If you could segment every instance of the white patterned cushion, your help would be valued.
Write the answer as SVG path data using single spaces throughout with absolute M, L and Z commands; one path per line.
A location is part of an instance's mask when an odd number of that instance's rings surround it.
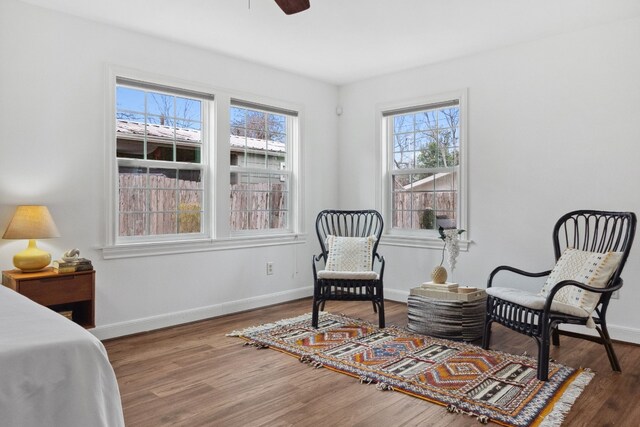
M 559 282 L 565 280 L 574 280 L 596 288 L 604 288 L 621 261 L 623 253 L 619 252 L 596 253 L 567 248 L 556 263 L 539 295 L 546 297 L 554 286 Z M 574 286 L 566 286 L 556 293 L 554 297 L 554 303 L 582 308 L 590 315 L 599 302 L 600 294 L 584 290 Z
M 377 280 L 380 276 L 374 271 L 335 271 L 321 270 L 317 272 L 317 277 L 320 279 L 329 279 L 352 280 Z
M 372 271 L 372 259 L 373 249 L 376 239 L 374 236 L 364 237 L 345 237 L 329 235 L 326 240 L 328 255 L 325 270 L 331 271 L 352 272 Z

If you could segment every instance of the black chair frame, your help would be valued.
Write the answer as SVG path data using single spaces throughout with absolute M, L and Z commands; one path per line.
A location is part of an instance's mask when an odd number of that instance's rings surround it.
M 621 372 L 621 368 L 613 347 L 607 328 L 606 313 L 613 293 L 623 287 L 623 281 L 620 275 L 626 262 L 634 239 L 637 221 L 636 215 L 631 212 L 620 212 L 585 210 L 578 210 L 566 214 L 559 219 L 553 229 L 553 242 L 556 262 L 560 257 L 563 250 L 568 247 L 586 251 L 603 253 L 611 251 L 623 252 L 620 264 L 604 288 L 595 288 L 573 280 L 560 281 L 550 292 L 542 310 L 536 310 L 494 297 L 489 295 L 487 299 L 487 312 L 482 347 L 487 350 L 490 344 L 492 323 L 496 322 L 517 332 L 534 338 L 538 346 L 538 357 L 537 378 L 542 381 L 548 381 L 550 339 L 554 346 L 559 346 L 559 334 L 574 336 L 600 343 L 605 347 L 613 371 Z M 571 285 L 602 295 L 592 317 L 595 323 L 599 337 L 563 331 L 559 331 L 558 326 L 563 324 L 586 325 L 588 319 L 551 311 L 551 304 L 556 293 L 562 288 Z M 551 270 L 535 273 L 525 271 L 509 266 L 500 266 L 491 271 L 486 288 L 492 287 L 494 278 L 499 272 L 506 271 L 529 277 L 541 277 L 550 275 Z
M 322 210 L 316 218 L 316 233 L 318 237 L 322 253 L 313 256 L 312 264 L 314 283 L 312 322 L 313 327 L 317 328 L 319 311 L 324 310 L 325 302 L 331 300 L 354 301 L 372 301 L 374 313 L 378 313 L 380 329 L 385 327 L 383 280 L 385 262 L 384 257 L 377 253 L 377 249 L 384 226 L 383 218 L 380 213 L 374 210 Z M 328 254 L 326 239 L 328 235 L 347 237 L 365 237 L 372 236 L 376 237 L 372 253 L 372 264 L 374 271 L 378 272 L 378 278 L 369 280 L 335 279 L 319 278 L 317 273 L 322 265 L 326 265 Z

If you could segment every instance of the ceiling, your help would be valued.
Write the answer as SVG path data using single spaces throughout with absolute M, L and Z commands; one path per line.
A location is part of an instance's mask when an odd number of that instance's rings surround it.
M 418 66 L 429 64 L 613 21 L 640 16 L 640 0 L 315 0 L 311 0 L 311 9 L 295 15 L 286 16 L 272 0 L 22 0 L 24 2 L 174 41 L 188 44 L 339 85 Z

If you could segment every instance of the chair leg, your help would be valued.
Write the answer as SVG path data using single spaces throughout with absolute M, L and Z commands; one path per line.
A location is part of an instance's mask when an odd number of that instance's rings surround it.
M 319 302 L 317 298 L 314 294 L 312 305 L 312 327 L 317 329 L 318 325 L 319 311 L 321 311 L 325 301 L 324 300 L 320 301 Z
M 538 359 L 537 376 L 538 380 L 543 381 L 548 381 L 549 363 L 550 340 L 549 337 L 550 331 L 550 327 L 543 322 L 542 325 L 543 329 L 541 338 L 536 340 L 538 344 Z
M 487 349 L 489 349 L 491 336 L 491 332 L 492 320 L 485 320 L 484 331 L 482 341 L 482 348 L 486 350 Z
M 613 371 L 617 372 L 621 372 L 621 368 L 618 359 L 614 350 L 613 345 L 607 330 L 606 323 L 603 319 L 601 322 L 600 327 L 596 327 L 596 329 L 600 335 L 602 339 L 602 343 L 604 346 L 608 356 Z
M 552 339 L 552 344 L 555 346 L 560 346 L 560 342 L 558 329 L 557 326 L 553 328 L 551 337 Z
M 312 326 L 313 328 L 317 328 L 318 326 L 318 306 L 314 300 L 313 304 L 312 313 Z
M 379 314 L 379 328 L 385 328 L 385 319 L 384 304 L 384 300 L 381 300 L 379 303 L 378 316 Z M 376 306 L 375 302 L 374 304 L 374 308 Z

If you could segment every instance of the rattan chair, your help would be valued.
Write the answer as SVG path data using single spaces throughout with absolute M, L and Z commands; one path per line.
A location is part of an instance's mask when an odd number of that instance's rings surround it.
M 316 232 L 320 243 L 321 253 L 313 257 L 312 263 L 314 283 L 312 318 L 312 326 L 318 328 L 318 314 L 320 310 L 324 310 L 325 302 L 331 300 L 362 301 L 372 301 L 373 309 L 379 315 L 379 325 L 382 329 L 385 325 L 383 286 L 383 278 L 385 263 L 384 258 L 376 252 L 383 229 L 384 224 L 381 214 L 374 210 L 323 210 L 318 215 L 316 221 Z M 329 236 L 333 236 L 331 242 L 336 237 L 360 238 L 360 241 L 368 239 L 370 245 L 368 249 L 371 259 L 369 271 L 329 271 L 330 253 L 328 242 Z
M 570 248 L 588 252 L 601 259 L 609 252 L 620 252 L 613 255 L 620 262 L 612 265 L 609 279 L 602 277 L 602 288 L 597 288 L 575 280 L 560 280 L 544 294 L 534 294 L 514 289 L 493 287 L 493 281 L 497 273 L 507 271 L 529 277 L 541 277 L 553 275 L 560 263 L 552 270 L 536 273 L 532 273 L 508 266 L 500 266 L 493 270 L 489 277 L 487 287 L 487 312 L 482 347 L 488 350 L 490 343 L 492 322 L 499 323 L 515 331 L 534 338 L 538 346 L 538 357 L 537 378 L 542 381 L 547 381 L 549 372 L 549 348 L 551 339 L 555 347 L 559 345 L 559 324 L 590 325 L 597 330 L 599 337 L 560 331 L 564 334 L 574 336 L 597 342 L 604 345 L 613 370 L 621 371 L 606 325 L 606 314 L 612 294 L 623 286 L 623 281 L 620 275 L 626 263 L 634 238 L 637 220 L 633 212 L 616 212 L 585 210 L 579 210 L 567 214 L 561 217 L 554 226 L 552 237 L 556 261 L 560 259 L 566 248 Z M 558 304 L 559 292 L 568 286 L 572 286 L 598 294 L 588 294 L 573 288 L 564 289 L 564 293 L 577 291 L 579 295 L 589 295 L 595 305 L 592 315 L 578 315 L 564 306 Z M 594 269 L 585 268 L 588 274 L 596 274 Z

